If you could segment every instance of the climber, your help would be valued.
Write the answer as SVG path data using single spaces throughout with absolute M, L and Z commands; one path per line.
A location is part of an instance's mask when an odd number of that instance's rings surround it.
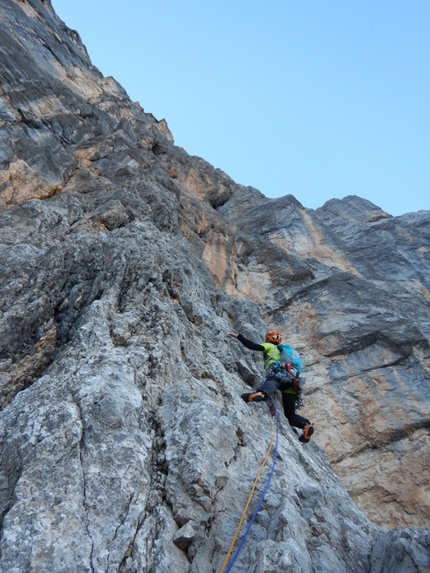
M 291 383 L 287 384 L 279 379 L 276 374 L 276 366 L 281 356 L 281 352 L 277 345 L 282 344 L 282 337 L 280 333 L 272 330 L 267 333 L 265 338 L 265 342 L 261 344 L 249 340 L 240 334 L 232 333 L 228 333 L 228 336 L 235 338 L 247 348 L 251 350 L 260 351 L 264 353 L 264 367 L 267 373 L 265 381 L 255 392 L 242 394 L 241 396 L 247 403 L 252 402 L 259 402 L 265 400 L 278 389 L 281 390 L 284 413 L 290 424 L 292 426 L 302 429 L 303 432 L 299 439 L 301 442 L 308 443 L 314 432 L 314 426 L 308 419 L 296 413 L 296 400 L 298 397 L 298 392 Z

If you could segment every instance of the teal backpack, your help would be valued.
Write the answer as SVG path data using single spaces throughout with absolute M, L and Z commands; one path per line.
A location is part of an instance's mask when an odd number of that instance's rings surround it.
M 281 355 L 278 361 L 281 364 L 291 363 L 292 367 L 297 371 L 297 375 L 301 373 L 302 367 L 302 361 L 300 356 L 298 352 L 289 345 L 287 344 L 278 344 L 277 347 L 280 351 Z
M 296 408 L 300 409 L 304 407 L 304 403 L 302 399 L 303 387 L 305 383 L 305 379 L 300 375 L 302 368 L 302 361 L 299 353 L 288 344 L 280 344 L 276 346 L 280 350 L 281 355 L 274 366 L 274 374 L 279 382 L 282 382 L 278 389 L 282 392 L 288 392 L 290 388 L 294 389 L 296 396 Z

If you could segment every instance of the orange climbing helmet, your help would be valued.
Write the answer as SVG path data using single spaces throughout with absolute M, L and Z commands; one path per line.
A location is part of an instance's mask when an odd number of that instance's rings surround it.
M 282 336 L 280 333 L 273 330 L 270 331 L 266 333 L 266 342 L 268 342 L 276 344 L 280 344 L 282 341 Z

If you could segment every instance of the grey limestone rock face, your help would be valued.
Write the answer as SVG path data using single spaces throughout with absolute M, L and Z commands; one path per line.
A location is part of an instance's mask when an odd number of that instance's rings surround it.
M 374 547 L 372 554 L 372 570 L 376 573 L 405 573 L 418 571 L 423 573 L 430 570 L 430 541 L 428 531 L 422 530 L 394 529 L 386 534 Z
M 305 446 L 280 412 L 277 461 L 270 487 L 233 570 L 242 573 L 301 572 L 423 572 L 429 570 L 428 428 L 429 424 L 429 212 L 421 212 L 394 219 L 359 197 L 330 202 L 317 211 L 305 209 L 292 195 L 270 201 L 254 188 L 237 185 L 226 174 L 175 146 L 167 124 L 144 112 L 112 78 L 104 78 L 92 65 L 78 35 L 57 18 L 48 0 L 4 0 L 0 14 L 2 81 L 0 93 L 0 435 L 0 570 L 9 573 L 41 572 L 196 573 L 220 571 L 258 470 L 274 435 L 274 422 L 266 403 L 246 405 L 239 396 L 262 381 L 262 359 L 225 334 L 237 331 L 260 341 L 268 327 L 278 328 L 303 355 L 307 380 L 306 413 L 316 424 L 315 438 Z M 273 453 L 263 471 L 244 523 L 250 519 L 270 473 Z

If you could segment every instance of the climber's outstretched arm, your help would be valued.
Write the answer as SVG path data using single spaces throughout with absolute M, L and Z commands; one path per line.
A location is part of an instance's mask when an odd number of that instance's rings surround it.
M 264 352 L 265 348 L 260 344 L 254 342 L 244 337 L 243 335 L 234 333 L 228 333 L 228 336 L 234 337 L 235 338 L 241 342 L 245 347 L 251 350 L 254 350 Z

